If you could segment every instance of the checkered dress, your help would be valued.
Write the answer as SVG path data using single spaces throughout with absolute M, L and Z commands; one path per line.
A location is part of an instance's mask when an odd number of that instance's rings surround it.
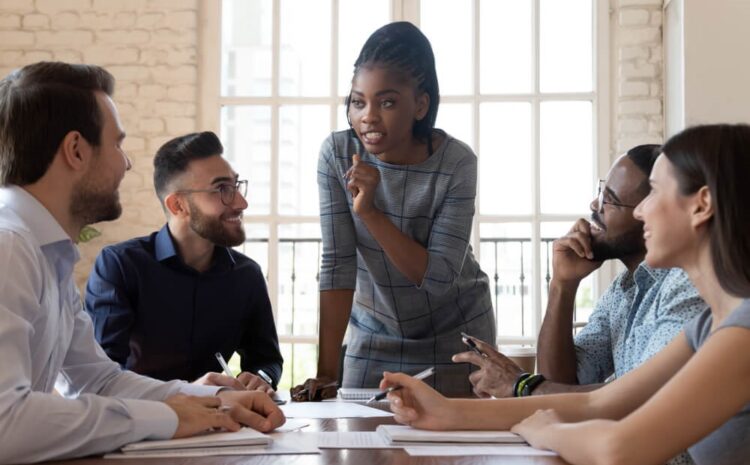
M 477 158 L 467 145 L 447 135 L 435 153 L 422 163 L 415 165 L 394 165 L 383 162 L 367 152 L 350 130 L 332 133 L 322 144 L 318 167 L 318 177 L 323 245 L 320 290 L 355 289 L 354 300 L 347 333 L 347 349 L 344 365 L 343 387 L 376 387 L 385 370 L 415 373 L 434 365 L 437 374 L 426 381 L 443 393 L 466 394 L 472 390 L 468 379 L 470 365 L 451 363 L 451 355 L 466 350 L 458 333 L 463 331 L 487 341 L 494 341 L 496 329 L 487 275 L 480 269 L 469 244 L 476 192 Z M 354 153 L 379 170 L 381 179 L 375 194 L 374 204 L 403 232 L 425 247 L 429 253 L 428 265 L 423 282 L 416 286 L 400 273 L 352 210 L 352 198 L 345 185 L 344 173 L 351 167 Z

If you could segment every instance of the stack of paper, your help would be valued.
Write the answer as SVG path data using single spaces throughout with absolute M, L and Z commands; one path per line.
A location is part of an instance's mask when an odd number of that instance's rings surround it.
M 155 453 L 160 454 L 169 454 L 209 449 L 220 452 L 222 448 L 234 448 L 243 447 L 264 448 L 271 443 L 271 437 L 250 428 L 243 428 L 236 432 L 224 432 L 208 433 L 203 435 L 185 438 L 166 440 L 149 440 L 128 444 L 120 450 L 125 455 L 142 455 Z
M 377 431 L 388 439 L 392 444 L 405 443 L 466 443 L 489 444 L 516 444 L 525 442 L 521 437 L 508 431 L 494 431 L 484 430 L 468 431 L 462 430 L 436 431 L 416 429 L 409 426 L 399 425 L 378 425 Z

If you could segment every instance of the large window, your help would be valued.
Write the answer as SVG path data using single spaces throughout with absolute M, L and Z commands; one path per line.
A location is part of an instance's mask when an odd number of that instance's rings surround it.
M 317 277 L 320 252 L 316 174 L 318 147 L 330 131 L 347 128 L 342 102 L 349 89 L 353 62 L 370 32 L 392 20 L 409 20 L 421 27 L 434 47 L 441 90 L 441 104 L 436 125 L 471 145 L 481 161 L 473 249 L 491 280 L 498 325 L 499 343 L 532 343 L 536 337 L 546 303 L 546 286 L 551 270 L 551 239 L 563 234 L 575 219 L 586 214 L 596 181 L 608 166 L 605 95 L 597 51 L 606 40 L 606 12 L 598 12 L 592 0 L 224 0 L 203 3 L 202 126 L 219 131 L 234 168 L 250 181 L 245 222 L 249 240 L 242 249 L 265 269 L 286 364 L 284 386 L 315 374 L 317 347 Z M 577 319 L 585 320 L 597 293 L 596 280 L 588 279 L 579 293 Z

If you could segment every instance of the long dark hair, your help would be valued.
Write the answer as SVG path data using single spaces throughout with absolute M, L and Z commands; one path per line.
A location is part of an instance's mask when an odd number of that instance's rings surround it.
M 714 269 L 721 286 L 726 292 L 741 297 L 750 297 L 750 210 L 746 203 L 750 197 L 750 183 L 747 179 L 750 169 L 750 126 L 743 124 L 717 124 L 691 127 L 674 136 L 663 145 L 662 151 L 672 164 L 680 191 L 684 195 L 691 195 L 706 185 L 711 193 L 714 214 L 709 224 L 711 251 Z
M 427 143 L 429 155 L 433 153 L 432 140 L 432 135 L 437 115 L 439 103 L 439 89 L 434 56 L 429 40 L 417 27 L 408 22 L 392 22 L 378 29 L 367 39 L 354 65 L 354 77 L 364 67 L 379 66 L 386 67 L 393 71 L 402 73 L 415 81 L 417 90 L 427 93 L 429 97 L 429 107 L 425 117 L 413 124 L 412 133 L 416 139 Z M 349 115 L 351 95 L 346 98 L 346 110 L 347 120 L 351 126 Z

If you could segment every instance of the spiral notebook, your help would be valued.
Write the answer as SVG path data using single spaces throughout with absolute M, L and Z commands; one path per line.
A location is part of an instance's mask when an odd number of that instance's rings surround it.
M 352 401 L 366 401 L 373 397 L 381 392 L 379 389 L 373 388 L 339 388 L 338 393 L 339 398 L 343 400 Z

